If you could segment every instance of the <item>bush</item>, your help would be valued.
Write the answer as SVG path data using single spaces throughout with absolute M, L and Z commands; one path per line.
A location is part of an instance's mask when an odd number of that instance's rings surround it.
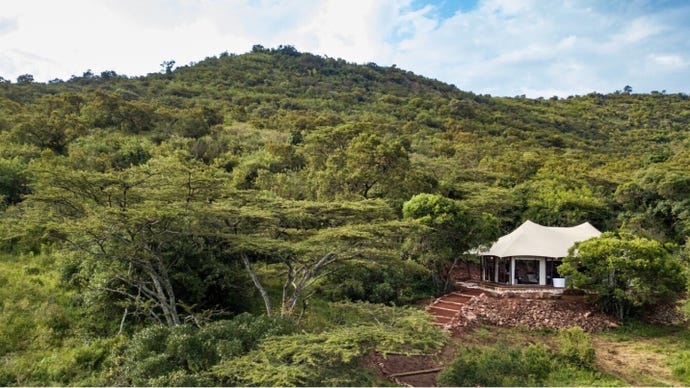
M 573 327 L 568 329 L 564 330 L 559 333 L 558 352 L 561 359 L 568 364 L 580 367 L 589 368 L 594 365 L 595 357 L 595 350 L 592 344 L 590 335 L 586 333 L 579 327 Z
M 292 332 L 292 324 L 282 319 L 263 316 L 253 316 L 245 312 L 231 320 L 224 320 L 213 322 L 200 329 L 190 325 L 181 325 L 171 328 L 160 326 L 149 327 L 135 334 L 124 353 L 123 370 L 126 376 L 115 376 L 116 381 L 128 381 L 136 385 L 169 385 L 174 386 L 183 385 L 208 385 L 209 380 L 204 374 L 220 361 L 238 357 L 256 347 L 259 342 L 265 338 Z
M 673 376 L 679 380 L 686 385 L 690 385 L 690 351 L 682 351 L 671 355 L 669 362 Z
M 393 352 L 428 352 L 440 349 L 445 342 L 447 334 L 433 326 L 427 314 L 418 310 L 389 307 L 380 305 L 344 303 L 332 306 L 343 315 L 340 326 L 320 333 L 302 333 L 269 337 L 249 354 L 222 362 L 214 369 L 214 373 L 223 385 L 274 386 L 317 386 L 374 385 L 374 381 L 361 371 L 360 362 L 364 356 L 373 351 L 384 353 Z
M 602 311 L 613 314 L 620 320 L 648 311 L 650 307 L 673 300 L 686 290 L 686 273 L 680 260 L 671 254 L 673 246 L 657 241 L 625 234 L 617 235 L 608 231 L 599 237 L 581 242 L 571 249 L 558 270 L 562 275 L 570 276 L 575 287 L 592 291 L 596 296 L 596 303 Z
M 527 346 L 510 346 L 503 341 L 492 347 L 483 347 L 475 346 L 462 348 L 458 357 L 444 370 L 440 373 L 437 379 L 440 384 L 454 386 L 520 386 L 563 385 L 564 380 L 579 385 L 582 381 L 595 385 L 612 382 L 592 369 L 595 359 L 595 352 L 589 335 L 579 328 L 573 328 L 559 332 L 557 339 L 557 347 L 554 351 L 542 344 L 531 344 Z
M 449 366 L 438 375 L 437 380 L 442 386 L 538 386 L 543 385 L 553 365 L 553 353 L 542 345 L 530 345 L 526 348 L 510 347 L 504 342 L 500 342 L 495 347 L 483 349 L 476 347 L 467 347 L 460 350 L 460 354 Z

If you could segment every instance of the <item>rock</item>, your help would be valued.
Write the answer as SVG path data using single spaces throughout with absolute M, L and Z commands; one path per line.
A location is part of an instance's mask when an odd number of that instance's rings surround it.
M 581 299 L 577 300 L 571 299 L 528 299 L 513 297 L 507 298 L 504 293 L 503 298 L 481 295 L 473 298 L 464 306 L 460 309 L 459 315 L 463 319 L 458 319 L 456 326 L 467 326 L 469 321 L 506 327 L 524 326 L 533 328 L 544 327 L 559 329 L 575 326 L 581 327 L 587 331 L 596 331 L 610 327 L 616 321 L 601 313 L 594 310 Z

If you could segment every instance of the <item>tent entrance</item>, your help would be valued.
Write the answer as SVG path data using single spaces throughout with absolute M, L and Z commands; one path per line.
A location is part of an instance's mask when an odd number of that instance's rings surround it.
M 510 271 L 511 265 L 510 260 L 501 259 L 496 257 L 483 257 L 482 260 L 483 267 L 482 276 L 482 280 L 497 283 L 510 284 Z
M 504 258 L 485 256 L 482 259 L 482 280 L 495 283 L 511 285 L 552 285 L 552 278 L 557 276 L 556 266 L 560 265 L 560 261 L 547 260 L 547 258 L 539 257 L 512 257 Z
M 540 269 L 542 262 L 541 260 L 527 259 L 514 259 L 515 270 L 514 272 L 515 276 L 513 284 L 525 284 L 536 285 L 541 284 Z

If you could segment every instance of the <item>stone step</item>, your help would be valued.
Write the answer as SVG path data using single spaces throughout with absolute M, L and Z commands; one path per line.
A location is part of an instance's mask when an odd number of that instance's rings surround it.
M 422 374 L 435 373 L 439 372 L 445 368 L 442 367 L 437 367 L 428 369 L 421 370 L 411 371 L 396 373 L 391 374 L 390 377 L 400 377 L 416 375 Z
M 459 310 L 460 309 L 455 309 L 451 308 L 443 307 L 435 305 L 431 305 L 427 307 L 430 309 L 436 309 L 441 310 L 454 312 L 458 312 Z
M 437 300 L 432 306 L 444 305 L 441 307 L 453 308 L 457 307 L 461 307 L 465 305 L 465 303 L 459 302 L 455 302 L 443 300 Z
M 478 296 L 485 292 L 484 290 L 476 288 L 466 288 L 464 287 L 454 292 L 459 293 L 469 296 Z
M 472 298 L 480 295 L 482 293 L 478 293 L 468 292 L 464 290 L 460 291 L 455 291 L 450 293 L 449 295 L 454 295 L 466 298 Z
M 437 299 L 437 300 L 441 301 L 445 301 L 459 303 L 464 304 L 470 300 L 471 300 L 471 297 L 458 295 L 450 294 Z

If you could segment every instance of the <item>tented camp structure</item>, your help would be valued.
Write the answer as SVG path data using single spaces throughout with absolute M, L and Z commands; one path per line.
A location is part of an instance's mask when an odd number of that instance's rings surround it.
M 480 253 L 482 266 L 482 281 L 512 285 L 534 285 L 564 287 L 565 280 L 558 274 L 556 267 L 561 264 L 568 251 L 575 243 L 599 236 L 601 232 L 587 222 L 573 227 L 551 227 L 543 226 L 528 220 L 512 232 L 499 238 L 488 251 Z

